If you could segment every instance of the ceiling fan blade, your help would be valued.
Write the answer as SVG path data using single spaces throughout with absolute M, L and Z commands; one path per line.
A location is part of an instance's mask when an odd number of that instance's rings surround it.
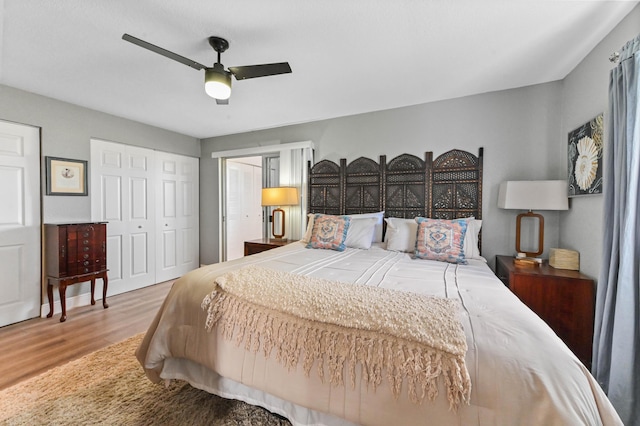
M 197 70 L 201 70 L 206 68 L 204 65 L 182 56 L 137 38 L 125 33 L 122 37 L 122 39 L 159 54 L 188 66 Z
M 215 99 L 217 105 L 228 105 L 229 103 L 229 99 Z
M 277 63 L 245 66 L 233 67 L 229 67 L 229 71 L 234 75 L 237 80 L 242 80 L 252 78 L 283 74 L 293 72 L 287 62 L 283 62 L 281 63 Z

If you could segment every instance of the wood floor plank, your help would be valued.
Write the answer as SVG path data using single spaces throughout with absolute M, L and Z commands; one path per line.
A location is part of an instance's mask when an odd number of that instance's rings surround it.
M 173 280 L 130 292 L 108 297 L 109 309 L 104 309 L 99 301 L 94 305 L 80 307 L 67 311 L 67 322 L 59 323 L 60 312 L 55 313 L 52 318 L 36 318 L 0 328 L 0 390 L 53 368 L 120 341 L 146 330 L 155 316 L 171 287 Z

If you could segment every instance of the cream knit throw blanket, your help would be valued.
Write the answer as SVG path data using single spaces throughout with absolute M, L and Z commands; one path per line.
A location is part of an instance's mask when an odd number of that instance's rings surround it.
M 324 380 L 326 367 L 331 385 L 343 384 L 343 372 L 346 365 L 352 387 L 356 386 L 356 362 L 361 365 L 362 379 L 375 388 L 381 383 L 384 370 L 394 397 L 399 396 L 403 379 L 407 382 L 409 399 L 415 403 L 421 403 L 426 397 L 432 400 L 438 395 L 437 379 L 442 376 L 451 408 L 456 409 L 461 401 L 469 403 L 471 388 L 470 378 L 465 365 L 466 341 L 462 326 L 458 318 L 459 303 L 454 300 L 362 285 L 348 284 L 252 266 L 248 266 L 220 276 L 215 280 L 217 287 L 202 301 L 202 308 L 208 312 L 206 326 L 209 332 L 216 324 L 226 340 L 235 339 L 238 346 L 244 341 L 246 349 L 255 352 L 261 349 L 267 358 L 275 348 L 277 361 L 289 369 L 295 369 L 300 361 L 307 376 L 316 360 L 318 375 Z

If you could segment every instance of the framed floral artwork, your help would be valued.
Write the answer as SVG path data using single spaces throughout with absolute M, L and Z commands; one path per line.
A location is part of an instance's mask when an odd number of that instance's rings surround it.
M 46 173 L 46 195 L 65 195 L 85 196 L 88 194 L 87 185 L 87 161 L 52 157 L 45 157 Z
M 568 196 L 572 197 L 576 196 L 598 194 L 602 193 L 602 175 L 603 131 L 603 114 L 601 114 L 568 134 Z

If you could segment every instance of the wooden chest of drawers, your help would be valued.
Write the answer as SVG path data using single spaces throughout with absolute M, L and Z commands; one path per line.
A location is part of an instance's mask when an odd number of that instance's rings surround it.
M 102 278 L 104 283 L 103 290 L 103 306 L 107 309 L 106 296 L 108 280 L 107 271 L 106 223 L 101 222 L 93 223 L 57 224 L 45 224 L 45 258 L 47 281 L 47 290 L 50 308 L 49 317 L 53 316 L 53 300 L 52 287 L 58 282 L 62 311 L 61 322 L 66 321 L 66 310 L 65 295 L 67 285 L 83 282 L 91 281 L 91 303 L 94 304 L 95 278 Z

